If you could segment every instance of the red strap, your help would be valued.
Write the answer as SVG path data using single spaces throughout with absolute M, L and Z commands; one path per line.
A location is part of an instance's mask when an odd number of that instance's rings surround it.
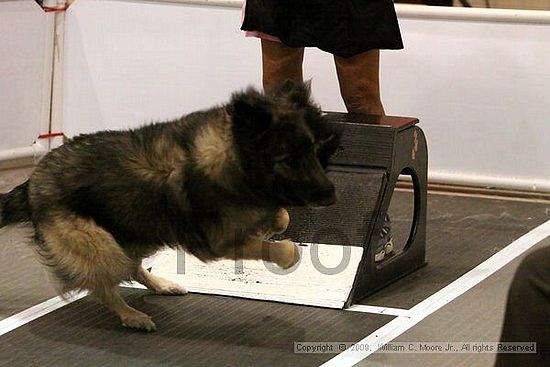
M 42 134 L 38 136 L 38 139 L 44 139 L 56 137 L 63 137 L 65 136 L 64 133 L 60 132 L 58 133 L 50 133 Z
M 63 12 L 67 10 L 68 8 L 67 6 L 61 7 L 53 7 L 43 6 L 43 10 L 46 12 Z

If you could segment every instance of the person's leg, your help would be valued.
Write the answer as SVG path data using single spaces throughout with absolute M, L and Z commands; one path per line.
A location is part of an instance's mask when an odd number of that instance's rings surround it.
M 348 112 L 353 113 L 362 113 L 378 115 L 385 115 L 380 96 L 379 77 L 379 58 L 380 54 L 379 50 L 371 50 L 348 58 L 336 56 L 334 58 L 340 87 L 340 91 Z
M 546 246 L 531 253 L 523 260 L 517 270 L 509 290 L 505 315 L 501 338 L 501 342 L 536 342 L 537 354 L 514 354 L 502 353 L 497 355 L 495 367 L 521 366 L 523 367 L 550 366 L 550 266 L 550 246 Z
M 334 56 L 335 64 L 340 88 L 340 92 L 349 113 L 361 113 L 385 116 L 385 112 L 381 100 L 379 82 L 379 60 L 380 54 L 379 50 L 372 50 L 347 58 Z M 386 256 L 393 252 L 393 242 L 390 217 L 386 214 L 384 218 L 384 222 L 380 236 L 376 244 L 375 253 L 375 262 L 380 262 L 384 260 Z
M 303 73 L 302 68 L 304 48 L 291 48 L 279 42 L 263 39 L 261 40 L 262 50 L 263 82 L 264 91 L 268 92 L 272 90 L 280 84 L 289 79 L 298 82 L 303 82 Z

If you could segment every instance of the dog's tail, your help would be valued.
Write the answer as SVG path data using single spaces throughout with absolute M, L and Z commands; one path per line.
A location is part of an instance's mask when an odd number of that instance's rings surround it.
M 8 193 L 4 194 L 0 194 L 0 228 L 7 225 L 31 221 L 31 214 L 28 196 L 28 180 L 26 182 L 18 186 Z

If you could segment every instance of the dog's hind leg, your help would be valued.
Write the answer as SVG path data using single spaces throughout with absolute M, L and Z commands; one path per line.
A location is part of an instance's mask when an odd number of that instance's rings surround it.
M 43 258 L 43 262 L 50 267 L 54 276 L 59 282 L 61 292 L 65 293 L 72 290 L 89 290 L 93 296 L 113 312 L 119 316 L 124 326 L 150 331 L 155 330 L 155 325 L 149 316 L 127 305 L 118 292 L 118 286 L 122 281 L 131 279 L 134 271 L 134 263 L 125 253 L 110 233 L 97 225 L 94 221 L 64 212 L 41 223 L 37 228 L 41 242 L 39 252 Z
M 163 278 L 157 276 L 153 274 L 146 270 L 139 264 L 136 271 L 134 278 L 135 280 L 144 285 L 149 289 L 158 294 L 163 295 L 184 295 L 188 293 L 186 288 L 176 283 Z
M 150 316 L 131 307 L 123 300 L 118 291 L 118 287 L 106 288 L 93 291 L 92 295 L 108 308 L 120 317 L 123 326 L 149 331 L 156 331 L 156 326 Z

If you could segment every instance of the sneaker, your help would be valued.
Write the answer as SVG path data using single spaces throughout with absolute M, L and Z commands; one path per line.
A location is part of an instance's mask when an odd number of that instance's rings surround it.
M 375 262 L 379 262 L 383 261 L 386 256 L 392 253 L 394 249 L 393 240 L 391 229 L 391 222 L 390 218 L 387 213 L 384 218 L 384 223 L 381 230 L 380 235 L 375 252 Z

